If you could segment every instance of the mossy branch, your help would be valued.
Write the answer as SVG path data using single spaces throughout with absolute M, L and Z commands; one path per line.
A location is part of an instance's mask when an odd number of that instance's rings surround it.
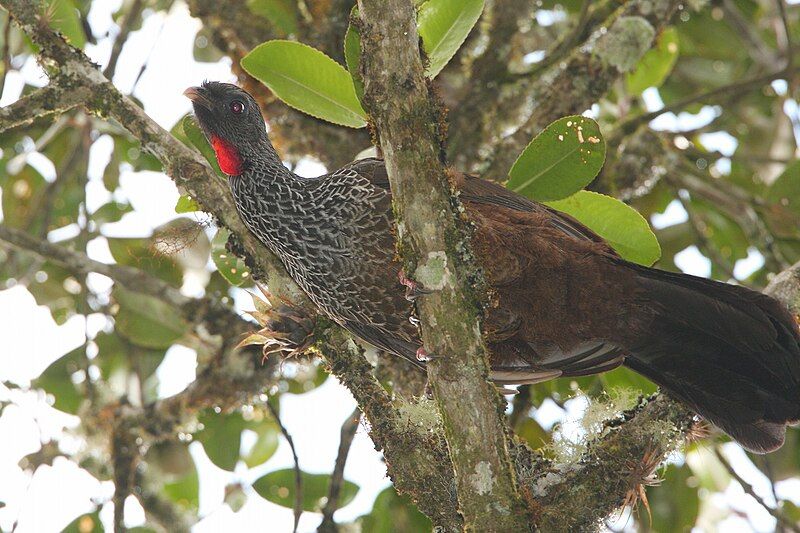
M 400 249 L 407 275 L 433 292 L 420 298 L 417 305 L 422 326 L 422 336 L 426 350 L 437 356 L 428 365 L 428 374 L 442 418 L 450 456 L 454 467 L 460 512 L 464 515 L 466 529 L 481 531 L 522 531 L 529 527 L 523 503 L 518 496 L 507 447 L 507 431 L 503 417 L 503 404 L 495 388 L 487 380 L 488 369 L 485 346 L 481 337 L 476 298 L 481 296 L 482 281 L 471 256 L 467 225 L 460 220 L 461 206 L 451 193 L 442 159 L 444 120 L 438 104 L 430 97 L 419 53 L 414 4 L 407 0 L 384 0 L 358 3 L 361 19 L 361 69 L 364 79 L 364 103 L 379 136 L 393 195 Z

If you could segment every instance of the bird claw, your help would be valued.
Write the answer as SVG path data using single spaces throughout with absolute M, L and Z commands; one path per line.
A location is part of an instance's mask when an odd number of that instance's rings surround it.
M 267 299 L 263 300 L 251 293 L 257 310 L 249 313 L 263 328 L 252 333 L 239 343 L 238 348 L 249 345 L 261 345 L 264 360 L 275 353 L 288 357 L 298 355 L 310 347 L 314 340 L 314 320 L 307 316 L 302 309 L 283 299 L 279 305 L 273 306 L 270 301 L 271 295 L 267 292 L 261 289 Z
M 416 327 L 418 327 L 420 324 L 420 319 L 417 317 L 413 315 L 410 315 L 408 319 L 410 323 Z
M 408 278 L 405 274 L 403 269 L 399 269 L 398 276 L 400 283 L 406 287 L 405 294 L 405 298 L 409 301 L 413 302 L 420 296 L 432 293 L 433 291 L 425 288 L 420 284 Z

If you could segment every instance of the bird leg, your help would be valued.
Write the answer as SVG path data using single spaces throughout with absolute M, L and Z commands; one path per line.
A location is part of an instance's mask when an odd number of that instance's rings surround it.
M 412 280 L 405 275 L 404 269 L 399 269 L 398 276 L 400 283 L 406 287 L 405 296 L 407 300 L 412 302 L 416 300 L 419 296 L 432 293 L 433 291 L 425 288 L 420 284 Z

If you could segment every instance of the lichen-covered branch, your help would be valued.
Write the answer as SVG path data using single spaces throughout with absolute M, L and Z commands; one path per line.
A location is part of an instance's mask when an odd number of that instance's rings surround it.
M 463 521 L 458 511 L 452 465 L 433 402 L 417 404 L 394 402 L 372 373 L 372 367 L 364 357 L 361 349 L 341 329 L 334 329 L 318 335 L 317 346 L 329 365 L 332 372 L 350 390 L 370 424 L 370 435 L 377 449 L 383 451 L 389 474 L 397 490 L 410 496 L 420 510 L 445 532 L 463 531 Z
M 678 449 L 692 425 L 695 416 L 687 408 L 661 394 L 627 415 L 631 417 L 617 428 L 609 428 L 607 434 L 590 442 L 584 456 L 575 464 L 557 464 L 550 468 L 536 473 L 522 482 L 529 495 L 538 504 L 537 523 L 542 531 L 587 531 L 596 529 L 599 522 L 624 503 L 627 494 L 637 489 L 662 462 L 668 454 Z
M 516 131 L 496 144 L 485 167 L 484 178 L 503 181 L 516 158 L 533 137 L 551 122 L 566 115 L 582 113 L 606 93 L 620 76 L 634 68 L 638 61 L 650 48 L 655 38 L 669 22 L 681 3 L 677 0 L 632 0 L 627 2 L 596 27 L 589 37 L 574 48 L 565 60 L 536 75 L 535 83 L 527 94 L 533 106 L 532 112 Z
M 621 422 L 609 424 L 604 433 L 590 442 L 584 456 L 576 463 L 555 465 L 545 470 L 529 473 L 518 464 L 523 491 L 536 502 L 537 524 L 543 531 L 574 531 L 593 530 L 597 524 L 625 502 L 626 496 L 637 491 L 650 475 L 664 460 L 669 453 L 679 449 L 692 432 L 695 416 L 687 407 L 661 393 L 626 414 Z M 776 276 L 763 292 L 788 305 L 793 314 L 800 311 L 800 262 Z
M 90 90 L 86 87 L 79 87 L 74 90 L 59 90 L 52 86 L 45 86 L 21 98 L 8 106 L 0 108 L 0 132 L 16 127 L 26 125 L 40 118 L 62 113 L 81 104 L 89 98 Z
M 473 286 L 480 286 L 480 277 L 472 264 L 467 233 L 458 218 L 458 202 L 452 198 L 441 157 L 443 148 L 441 111 L 429 96 L 420 56 L 413 3 L 407 0 L 359 1 L 361 19 L 362 71 L 365 85 L 364 104 L 379 135 L 393 195 L 400 246 L 407 274 L 432 292 L 420 298 L 417 305 L 420 317 L 425 348 L 437 357 L 428 364 L 429 377 L 441 413 L 450 456 L 454 466 L 460 511 L 464 516 L 467 530 L 526 530 L 528 521 L 516 491 L 513 472 L 508 457 L 506 429 L 502 415 L 502 403 L 496 390 L 487 380 L 486 350 L 481 337 Z
M 81 51 L 71 46 L 47 24 L 45 3 L 39 1 L 15 0 L 0 0 L 0 5 L 7 9 L 19 26 L 40 48 L 40 62 L 51 79 L 50 90 L 53 97 L 58 100 L 62 95 L 74 93 L 78 88 L 89 89 L 89 94 L 83 103 L 90 111 L 117 121 L 140 141 L 143 149 L 153 154 L 163 163 L 165 172 L 188 191 L 206 211 L 212 214 L 238 238 L 242 253 L 256 275 L 270 278 L 270 288 L 273 294 L 285 297 L 300 305 L 308 302 L 303 293 L 288 276 L 279 260 L 249 232 L 239 218 L 226 184 L 216 176 L 198 152 L 187 147 L 150 119 L 136 103 L 121 94 L 97 69 Z

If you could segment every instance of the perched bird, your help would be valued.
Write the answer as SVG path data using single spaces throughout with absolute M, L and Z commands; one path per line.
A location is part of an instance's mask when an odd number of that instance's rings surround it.
M 491 379 L 502 385 L 534 383 L 555 377 L 593 374 L 624 365 L 650 379 L 751 450 L 762 454 L 782 446 L 787 425 L 800 421 L 800 330 L 787 309 L 773 298 L 742 287 L 641 266 L 621 259 L 600 237 L 574 219 L 487 181 L 462 173 L 456 183 L 468 217 L 474 225 L 473 247 L 494 296 L 494 305 L 487 309 L 483 327 L 490 352 Z M 185 92 L 228 180 L 240 215 L 247 227 L 281 259 L 290 275 L 324 313 L 361 339 L 423 367 L 420 336 L 413 320 L 413 298 L 425 290 L 405 280 L 395 254 L 390 193 L 385 164 L 377 159 L 360 160 L 319 178 L 300 178 L 285 167 L 268 139 L 264 121 L 255 99 L 233 84 L 206 82 Z

